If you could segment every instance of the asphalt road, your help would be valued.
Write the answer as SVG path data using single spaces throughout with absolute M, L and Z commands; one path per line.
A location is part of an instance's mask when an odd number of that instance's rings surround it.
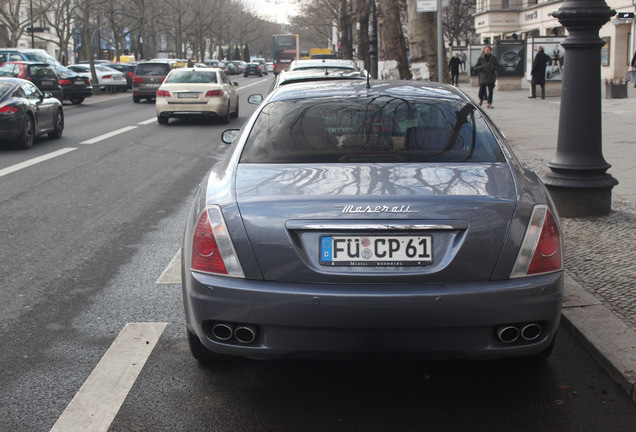
M 65 105 L 66 127 L 61 140 L 39 139 L 32 150 L 18 151 L 0 146 L 0 286 L 3 300 L 0 304 L 0 431 L 48 431 L 57 423 L 57 430 L 164 431 L 519 431 L 636 431 L 636 406 L 562 326 L 554 355 L 543 365 L 523 361 L 471 362 L 426 362 L 240 361 L 208 369 L 200 367 L 187 351 L 180 284 L 160 278 L 179 250 L 187 206 L 201 178 L 213 163 L 223 157 L 227 147 L 217 138 L 227 126 L 205 120 L 172 120 L 168 126 L 157 125 L 153 103 L 133 104 L 131 94 L 114 97 L 93 97 L 80 106 Z M 230 77 L 240 83 L 240 116 L 228 126 L 239 127 L 254 108 L 245 101 L 249 93 L 267 93 L 272 76 L 261 78 Z

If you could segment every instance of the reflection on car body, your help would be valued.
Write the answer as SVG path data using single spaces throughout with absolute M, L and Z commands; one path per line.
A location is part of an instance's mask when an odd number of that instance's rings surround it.
M 559 220 L 545 188 L 536 175 L 520 166 L 502 135 L 483 111 L 458 89 L 440 84 L 410 81 L 393 82 L 344 80 L 280 86 L 266 98 L 234 138 L 224 132 L 223 141 L 233 144 L 225 159 L 213 167 L 197 191 L 187 220 L 182 249 L 183 298 L 189 342 L 193 356 L 204 363 L 220 358 L 217 354 L 255 358 L 336 357 L 383 358 L 387 356 L 437 358 L 498 358 L 518 356 L 547 356 L 554 345 L 563 295 L 563 262 Z

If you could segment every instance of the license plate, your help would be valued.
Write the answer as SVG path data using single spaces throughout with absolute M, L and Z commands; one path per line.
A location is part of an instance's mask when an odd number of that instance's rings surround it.
M 177 97 L 180 98 L 198 98 L 199 94 L 200 93 L 192 92 L 179 92 L 181 93 L 177 93 Z
M 78 79 L 74 81 L 74 84 L 79 85 L 84 85 L 84 80 Z
M 433 260 L 432 249 L 432 236 L 398 236 L 320 236 L 320 264 L 327 266 L 414 266 L 431 264 Z
M 42 80 L 41 83 L 42 86 L 50 86 L 54 83 L 52 81 L 46 80 Z

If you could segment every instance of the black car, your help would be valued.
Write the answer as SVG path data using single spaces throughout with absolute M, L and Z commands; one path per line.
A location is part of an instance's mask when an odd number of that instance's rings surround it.
M 136 63 L 103 63 L 103 65 L 117 70 L 123 73 L 127 82 L 127 89 L 132 89 L 132 84 L 135 71 Z
M 244 77 L 248 77 L 250 75 L 256 75 L 260 77 L 264 76 L 263 75 L 263 73 L 262 66 L 258 63 L 248 63 L 244 71 Z
M 8 78 L 0 77 L 0 137 L 12 143 L 15 148 L 26 149 L 32 147 L 35 137 L 44 134 L 48 134 L 49 138 L 61 138 L 64 127 L 64 117 L 62 103 L 48 92 L 43 93 L 30 81 L 18 78 Z
M 0 76 L 20 78 L 28 80 L 34 83 L 38 89 L 44 92 L 49 92 L 55 97 L 61 101 L 63 100 L 62 90 L 58 81 L 58 77 L 52 65 L 43 62 L 25 61 L 13 61 L 4 63 L 0 67 Z
M 63 96 L 63 100 L 69 100 L 73 104 L 81 104 L 85 98 L 93 96 L 93 88 L 90 79 L 81 76 L 62 65 L 54 66 L 55 71 L 58 76 L 58 81 L 62 89 Z

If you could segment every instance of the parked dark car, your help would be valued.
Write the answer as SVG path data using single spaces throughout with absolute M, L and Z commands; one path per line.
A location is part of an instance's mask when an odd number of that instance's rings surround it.
M 183 60 L 167 59 L 155 59 L 141 62 L 136 66 L 132 84 L 133 98 L 133 103 L 139 103 L 143 97 L 148 100 L 155 99 L 157 90 L 168 74 L 173 69 L 187 66 L 187 61 Z
M 91 97 L 93 94 L 93 88 L 90 79 L 82 76 L 62 65 L 54 66 L 55 71 L 58 76 L 58 81 L 62 89 L 63 96 L 63 100 L 68 100 L 73 104 L 81 104 L 87 97 Z
M 15 148 L 26 149 L 32 147 L 35 137 L 44 134 L 48 134 L 49 138 L 61 138 L 64 127 L 64 116 L 62 103 L 48 92 L 43 93 L 30 81 L 18 78 L 8 78 L 0 77 L 0 136 L 4 140 L 10 141 Z
M 192 355 L 201 362 L 214 362 L 227 356 L 254 358 L 461 358 L 484 359 L 527 357 L 539 362 L 553 351 L 564 295 L 563 253 L 560 222 L 548 192 L 537 175 L 520 164 L 503 136 L 485 112 L 464 93 L 449 85 L 419 81 L 340 80 L 282 85 L 264 99 L 253 94 L 247 101 L 260 105 L 241 128 L 222 132 L 229 153 L 201 181 L 187 217 L 182 246 L 181 274 L 186 326 Z
M 262 67 L 260 63 L 247 63 L 246 67 L 243 73 L 244 77 L 248 77 L 250 75 L 255 75 L 259 77 L 263 77 L 263 72 Z
M 127 89 L 132 89 L 132 84 L 137 63 L 103 63 L 103 65 L 117 70 L 123 73 L 126 79 L 127 85 Z
M 0 67 L 0 77 L 12 77 L 25 79 L 32 82 L 43 92 L 50 92 L 53 96 L 62 101 L 63 97 L 62 89 L 58 81 L 58 77 L 51 64 L 41 62 L 23 61 L 5 62 Z

